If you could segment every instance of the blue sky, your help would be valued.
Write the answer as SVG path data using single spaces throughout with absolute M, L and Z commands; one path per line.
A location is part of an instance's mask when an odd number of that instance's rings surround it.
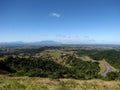
M 73 43 L 96 44 L 101 44 L 99 43 L 108 44 L 120 44 L 120 0 L 0 0 L 0 42 L 12 42 L 17 41 L 30 42 L 46 40 L 52 40 L 61 42 L 66 43 Z

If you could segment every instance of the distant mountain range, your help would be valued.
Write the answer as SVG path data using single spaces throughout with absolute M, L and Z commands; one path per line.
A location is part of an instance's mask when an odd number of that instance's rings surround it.
M 51 41 L 39 41 L 37 42 L 4 42 L 0 43 L 0 46 L 24 46 L 22 45 L 27 46 L 58 46 L 63 44 L 61 42 Z
M 47 41 L 43 41 L 33 42 L 20 42 L 22 41 L 14 42 L 2 42 L 1 41 L 0 46 L 72 46 L 76 47 L 79 46 L 77 47 L 82 46 L 113 46 L 111 47 L 116 46 L 120 46 L 120 45 L 112 44 L 67 44 L 59 42 L 48 40 Z

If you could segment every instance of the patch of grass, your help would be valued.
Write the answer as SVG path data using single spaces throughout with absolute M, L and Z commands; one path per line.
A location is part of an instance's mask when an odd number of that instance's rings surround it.
M 105 81 L 97 79 L 98 80 L 79 80 L 69 79 L 65 79 L 53 80 L 46 78 L 30 77 L 32 78 L 28 77 L 11 77 L 3 75 L 0 75 L 0 90 L 119 90 L 120 88 L 120 81 Z
M 0 57 L 0 60 L 4 60 L 6 58 L 4 57 Z
M 94 62 L 96 61 L 92 59 L 88 56 L 84 56 L 84 55 L 78 58 L 82 59 L 80 60 L 86 61 L 90 61 Z
M 99 61 L 100 70 L 99 74 L 103 73 L 106 69 L 105 64 L 104 66 L 105 61 L 104 60 L 100 60 L 102 61 Z

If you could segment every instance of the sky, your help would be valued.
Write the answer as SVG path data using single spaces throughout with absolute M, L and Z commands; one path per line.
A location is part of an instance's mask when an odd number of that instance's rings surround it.
M 16 42 L 14 41 L 32 42 L 48 40 L 59 41 L 57 42 L 76 44 L 120 44 L 120 0 L 0 0 L 0 42 Z

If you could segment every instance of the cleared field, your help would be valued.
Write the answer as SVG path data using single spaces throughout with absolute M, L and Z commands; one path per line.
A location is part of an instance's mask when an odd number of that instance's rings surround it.
M 95 80 L 82 80 L 66 79 L 53 80 L 46 78 L 41 78 L 33 77 L 35 78 L 31 77 L 32 78 L 28 77 L 12 77 L 6 76 L 1 75 L 0 78 L 0 90 L 120 90 L 120 81 L 111 81 Z
M 49 49 L 47 50 L 46 50 L 40 53 L 38 53 L 33 57 L 38 57 L 39 58 L 40 57 L 47 58 L 51 57 L 54 61 L 62 65 L 65 65 L 65 57 L 64 59 L 60 57 L 62 56 L 71 55 L 73 54 L 73 51 L 66 51 L 55 49 Z
M 82 59 L 81 60 L 85 61 L 89 61 L 96 62 L 96 61 L 92 59 L 88 56 L 83 56 L 78 58 Z

